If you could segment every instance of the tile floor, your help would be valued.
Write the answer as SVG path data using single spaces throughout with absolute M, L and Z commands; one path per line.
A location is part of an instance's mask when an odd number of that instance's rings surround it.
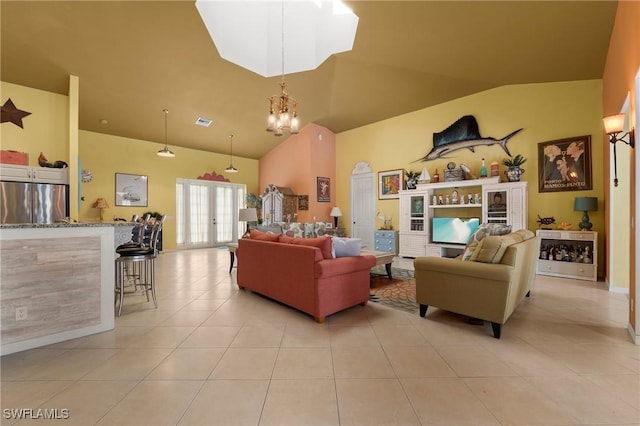
M 325 324 L 315 324 L 311 317 L 235 287 L 235 271 L 228 275 L 228 252 L 219 248 L 163 253 L 157 263 L 159 308 L 155 310 L 142 296 L 129 296 L 113 331 L 6 356 L 1 359 L 2 424 L 127 425 L 504 425 L 640 424 L 640 347 L 631 344 L 627 331 L 627 296 L 609 293 L 601 283 L 538 277 L 532 296 L 524 301 L 503 328 L 502 340 L 492 338 L 490 326 L 471 325 L 459 316 L 433 309 L 425 319 L 373 303 L 328 317 Z M 20 408 L 68 410 L 68 420 L 9 420 L 5 409 Z

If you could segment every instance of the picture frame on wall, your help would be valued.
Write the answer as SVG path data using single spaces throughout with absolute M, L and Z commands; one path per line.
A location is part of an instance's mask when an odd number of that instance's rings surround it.
M 330 202 L 330 178 L 326 177 L 317 177 L 317 202 Z
M 115 206 L 127 206 L 144 207 L 148 206 L 148 176 L 144 175 L 139 175 L 120 173 L 115 173 Z
M 309 196 L 307 195 L 299 195 L 298 198 L 298 210 L 308 210 L 309 208 Z
M 404 169 L 397 170 L 391 170 L 378 172 L 378 180 L 379 184 L 378 193 L 378 199 L 394 199 L 399 198 L 399 191 L 404 188 Z
M 580 136 L 538 143 L 538 174 L 539 192 L 550 192 L 592 190 L 592 184 L 591 135 Z

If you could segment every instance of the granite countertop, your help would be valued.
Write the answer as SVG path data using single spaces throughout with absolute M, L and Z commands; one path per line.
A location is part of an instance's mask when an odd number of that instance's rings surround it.
M 125 226 L 129 227 L 134 226 L 134 222 L 125 222 L 119 221 L 117 222 L 87 222 L 65 223 L 39 224 L 32 224 L 28 223 L 22 224 L 0 224 L 0 229 L 19 229 L 26 228 L 30 229 L 41 228 L 67 228 L 90 227 L 112 227 Z

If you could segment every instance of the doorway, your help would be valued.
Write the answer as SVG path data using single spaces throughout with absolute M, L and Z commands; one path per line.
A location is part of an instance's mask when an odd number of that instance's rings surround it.
M 176 236 L 177 248 L 183 249 L 212 247 L 229 243 L 237 240 L 239 232 L 242 228 L 242 224 L 238 222 L 238 213 L 240 208 L 244 207 L 244 201 L 247 187 L 243 184 L 197 180 L 178 179 L 176 183 Z
M 375 175 L 367 163 L 361 162 L 356 165 L 351 177 L 350 188 L 351 231 L 351 237 L 361 239 L 363 246 L 373 250 L 374 246 L 375 216 L 376 198 L 376 179 Z

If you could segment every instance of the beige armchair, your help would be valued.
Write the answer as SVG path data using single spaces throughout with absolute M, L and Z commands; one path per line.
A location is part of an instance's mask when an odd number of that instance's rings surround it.
M 489 236 L 480 241 L 470 260 L 465 261 L 456 259 L 429 257 L 419 257 L 414 260 L 416 288 L 416 300 L 420 307 L 420 316 L 425 317 L 429 305 L 435 307 L 491 322 L 494 338 L 500 338 L 502 326 L 525 296 L 529 296 L 535 278 L 536 262 L 539 253 L 540 239 L 527 229 L 502 236 Z

